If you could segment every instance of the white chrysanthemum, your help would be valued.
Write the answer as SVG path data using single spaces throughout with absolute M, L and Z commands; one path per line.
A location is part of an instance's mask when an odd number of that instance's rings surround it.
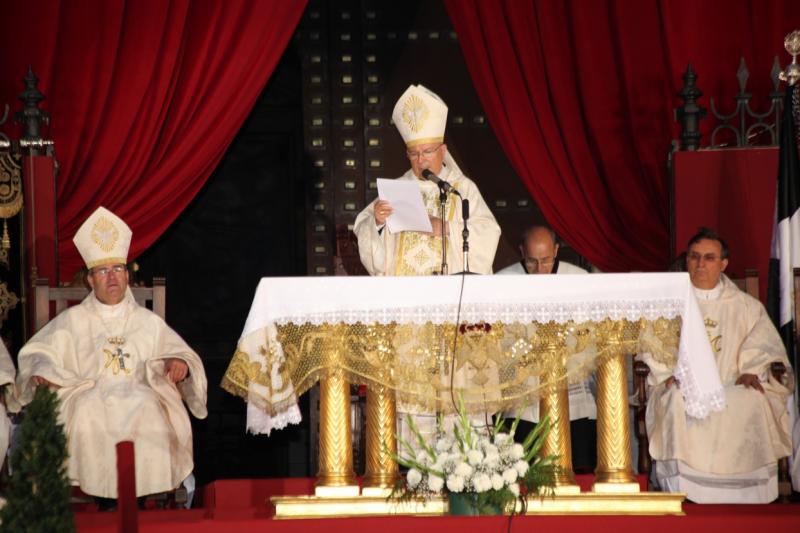
M 498 490 L 502 489 L 505 484 L 505 482 L 502 476 L 496 473 L 494 473 L 491 478 L 491 482 L 493 490 Z
M 438 492 L 441 491 L 444 485 L 444 479 L 438 476 L 431 474 L 429 474 L 427 483 L 430 490 L 434 492 Z
M 521 459 L 525 454 L 523 446 L 519 443 L 515 443 L 511 448 L 511 457 L 516 460 Z
M 514 467 L 518 473 L 520 477 L 523 477 L 526 473 L 528 471 L 529 465 L 526 461 L 522 460 L 518 460 L 514 465 Z
M 515 497 L 519 496 L 520 492 L 519 484 L 515 483 L 513 483 L 509 485 L 509 489 Z
M 480 493 L 485 492 L 493 488 L 493 484 L 489 476 L 483 473 L 479 473 L 473 480 L 473 484 L 476 492 Z
M 455 475 L 465 478 L 469 477 L 473 472 L 473 468 L 465 462 L 460 462 L 462 463 L 457 464 L 454 471 Z
M 452 492 L 461 492 L 464 488 L 464 478 L 460 476 L 456 475 L 452 475 L 447 478 L 447 485 L 448 489 Z
M 495 435 L 494 441 L 495 445 L 500 446 L 510 441 L 510 435 L 506 433 L 499 433 Z
M 518 479 L 518 474 L 516 470 L 512 468 L 509 468 L 504 471 L 502 475 L 504 480 L 509 484 L 513 483 Z
M 452 456 L 446 452 L 439 455 L 435 464 L 439 465 L 439 470 L 452 470 L 454 467 Z
M 483 458 L 483 453 L 479 450 L 469 450 L 467 453 L 467 459 L 469 464 L 474 466 L 480 464 Z
M 413 489 L 417 487 L 422 479 L 422 473 L 416 469 L 413 468 L 408 471 L 406 478 L 407 483 L 409 487 Z

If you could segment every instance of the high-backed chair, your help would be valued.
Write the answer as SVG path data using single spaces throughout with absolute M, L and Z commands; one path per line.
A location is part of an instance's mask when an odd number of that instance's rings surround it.
M 34 332 L 38 331 L 48 323 L 51 319 L 71 306 L 80 302 L 89 294 L 90 289 L 85 286 L 50 287 L 46 278 L 38 278 L 35 283 L 33 304 Z M 130 286 L 134 297 L 139 304 L 148 308 L 161 318 L 165 320 L 166 300 L 166 292 L 165 277 L 154 277 L 152 287 L 138 286 Z M 148 500 L 152 500 L 157 507 L 170 507 L 174 505 L 183 505 L 187 500 L 187 493 L 185 487 L 181 486 L 177 489 L 168 493 L 148 496 Z M 84 504 L 92 500 L 73 494 L 72 502 L 76 504 Z
M 652 459 L 649 455 L 649 442 L 646 429 L 645 417 L 648 399 L 647 392 L 647 378 L 649 374 L 649 367 L 643 362 L 634 360 L 634 383 L 636 404 L 632 406 L 635 411 L 635 433 L 638 443 L 638 468 L 640 474 L 646 474 L 649 481 L 652 463 Z M 731 279 L 739 289 L 758 299 L 759 295 L 759 281 L 757 269 L 746 269 L 744 278 Z M 792 491 L 789 471 L 788 458 L 784 457 L 778 461 L 779 474 L 778 478 L 779 486 L 779 494 L 782 501 L 787 501 Z M 794 302 L 796 313 L 800 306 L 800 268 L 796 268 L 794 272 L 795 302 Z M 786 372 L 785 366 L 781 363 L 772 363 L 771 370 L 773 377 L 778 380 L 782 380 Z M 796 342 L 800 342 L 800 336 L 796 329 L 795 334 Z
M 54 317 L 70 306 L 83 300 L 89 293 L 89 289 L 83 286 L 49 287 L 47 278 L 38 278 L 35 283 L 34 294 L 34 332 L 38 331 Z M 135 300 L 142 306 L 149 307 L 152 311 L 165 320 L 165 305 L 166 292 L 165 279 L 161 277 L 154 277 L 152 287 L 135 286 L 131 287 Z

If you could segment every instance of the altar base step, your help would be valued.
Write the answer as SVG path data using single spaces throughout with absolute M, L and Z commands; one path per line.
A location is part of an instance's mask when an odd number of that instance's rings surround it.
M 402 515 L 407 516 L 439 516 L 449 514 L 448 501 L 442 498 L 427 500 L 387 501 L 386 497 L 365 496 L 345 497 L 291 496 L 277 496 L 269 499 L 275 507 L 275 519 L 326 518 L 342 517 Z M 585 492 L 574 494 L 558 494 L 553 497 L 529 497 L 527 501 L 527 515 L 556 515 L 565 514 L 574 515 L 683 515 L 682 503 L 686 495 L 678 493 L 646 492 L 618 493 L 598 493 Z M 517 502 L 517 512 L 521 511 L 521 504 Z

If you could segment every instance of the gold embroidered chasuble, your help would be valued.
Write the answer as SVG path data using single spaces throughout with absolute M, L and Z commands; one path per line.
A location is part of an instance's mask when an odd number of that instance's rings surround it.
M 373 201 L 357 216 L 353 230 L 358 239 L 361 260 L 370 275 L 427 275 L 440 271 L 442 238 L 415 232 L 405 232 L 395 235 L 386 228 L 379 232 L 374 220 Z M 477 273 L 492 274 L 492 265 L 500 234 L 500 228 L 473 181 L 455 170 L 444 167 L 440 178 L 447 181 L 465 198 L 469 200 L 470 217 L 468 222 L 470 250 L 469 254 L 470 270 Z M 447 261 L 450 273 L 463 271 L 462 237 L 463 221 L 459 197 L 450 194 L 446 206 L 446 220 L 449 225 L 447 240 Z M 417 181 L 420 187 L 424 204 L 429 216 L 440 217 L 438 186 L 432 182 L 418 179 L 410 170 L 397 179 Z
M 135 449 L 137 496 L 167 491 L 177 487 L 193 470 L 192 433 L 186 405 L 197 418 L 206 418 L 206 378 L 200 358 L 162 319 L 136 302 L 129 288 L 123 302 L 112 306 L 101 304 L 91 292 L 84 301 L 60 314 L 35 335 L 20 351 L 17 388 L 22 405 L 32 401 L 34 386 L 30 378 L 37 375 L 56 385 L 60 402 L 60 419 L 64 426 L 68 443 L 68 474 L 71 482 L 90 495 L 113 498 L 117 496 L 116 443 L 123 440 L 133 440 Z M 163 375 L 167 358 L 181 358 L 189 367 L 189 376 L 176 386 Z

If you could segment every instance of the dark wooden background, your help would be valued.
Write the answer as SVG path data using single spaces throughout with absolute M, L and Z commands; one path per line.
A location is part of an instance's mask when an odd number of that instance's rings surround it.
M 209 380 L 209 418 L 194 423 L 196 472 L 199 483 L 221 478 L 315 475 L 310 455 L 309 400 L 303 398 L 304 423 L 266 436 L 245 435 L 245 404 L 218 387 L 244 324 L 258 279 L 264 276 L 332 275 L 336 225 L 351 225 L 359 211 L 376 196 L 375 178 L 396 178 L 409 168 L 402 140 L 390 120 L 395 101 L 410 84 L 421 83 L 441 96 L 450 107 L 446 144 L 464 172 L 476 182 L 504 231 L 494 265 L 496 270 L 516 261 L 518 236 L 525 226 L 542 221 L 542 215 L 513 171 L 487 121 L 474 90 L 452 25 L 441 0 L 413 0 L 401 3 L 366 0 L 311 0 L 296 34 L 247 121 L 202 192 L 156 245 L 139 258 L 141 280 L 158 274 L 167 278 L 167 321 L 202 355 Z M 563 257 L 575 256 L 568 248 L 561 248 Z

